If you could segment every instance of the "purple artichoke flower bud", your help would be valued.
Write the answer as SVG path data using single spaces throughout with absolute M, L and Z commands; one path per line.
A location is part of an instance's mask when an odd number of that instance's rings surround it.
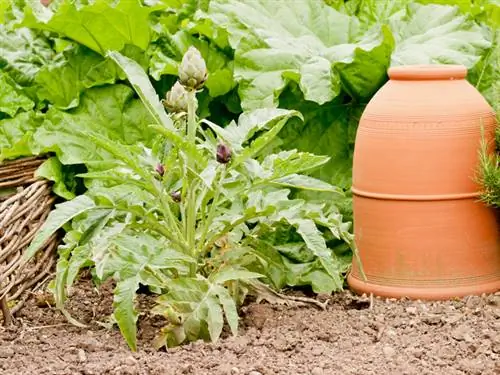
M 178 73 L 180 82 L 185 88 L 189 90 L 193 90 L 200 89 L 204 84 L 208 76 L 206 64 L 203 58 L 200 53 L 196 48 L 191 46 L 184 55 L 180 65 Z
M 216 158 L 217 162 L 221 163 L 222 164 L 226 164 L 230 161 L 232 156 L 231 149 L 226 145 L 222 143 L 221 143 L 217 145 Z
M 181 195 L 180 191 L 174 191 L 176 192 L 171 192 L 170 195 L 173 200 L 173 201 L 178 203 L 181 202 Z
M 164 165 L 160 163 L 158 163 L 155 168 L 155 171 L 162 177 L 164 176 L 165 170 Z

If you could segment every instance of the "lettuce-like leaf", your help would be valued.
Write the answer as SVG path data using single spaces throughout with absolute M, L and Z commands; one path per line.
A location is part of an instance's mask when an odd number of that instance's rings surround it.
M 41 177 L 54 182 L 52 189 L 55 194 L 67 200 L 75 199 L 74 185 L 76 185 L 74 178 L 75 173 L 69 173 L 56 157 L 50 157 L 38 168 L 35 174 L 35 177 Z
M 390 27 L 394 35 L 396 47 L 392 57 L 391 65 L 422 64 L 462 64 L 469 68 L 473 67 L 480 59 L 483 52 L 491 46 L 491 41 L 487 40 L 480 27 L 466 16 L 460 14 L 457 7 L 434 5 L 409 4 L 406 8 L 392 15 L 389 20 Z
M 24 93 L 22 88 L 17 85 L 15 81 L 10 78 L 7 74 L 0 72 L 0 113 L 5 113 L 11 117 L 15 116 L 19 109 L 26 111 L 31 110 L 34 106 L 34 102 L 28 97 Z
M 42 120 L 39 115 L 32 111 L 28 112 L 21 112 L 13 118 L 9 118 L 0 120 L 0 161 L 7 159 L 14 159 L 25 156 L 30 156 L 37 153 L 33 149 L 33 135 L 38 127 L 40 126 Z
M 118 75 L 117 68 L 113 62 L 105 59 L 97 53 L 81 45 L 77 45 L 66 50 L 58 56 L 50 63 L 43 66 L 36 76 L 36 82 L 40 87 L 37 91 L 37 96 L 42 100 L 47 100 L 58 108 L 63 109 L 73 108 L 78 106 L 81 92 L 87 88 L 114 82 Z
M 11 31 L 6 25 L 0 24 L 0 69 L 9 74 L 20 86 L 28 86 L 32 85 L 36 75 L 42 67 L 48 64 L 53 58 L 55 54 L 50 45 L 48 39 L 40 35 L 36 31 L 25 28 L 19 28 Z
M 89 162 L 106 158 L 105 152 L 97 150 L 93 142 L 79 134 L 78 132 L 94 132 L 125 144 L 133 144 L 140 142 L 147 144 L 153 139 L 155 133 L 147 127 L 153 121 L 140 100 L 133 98 L 133 90 L 127 86 L 119 84 L 108 86 L 98 87 L 87 90 L 82 96 L 80 106 L 72 111 L 66 112 L 53 108 L 48 111 L 43 125 L 36 132 L 35 137 L 39 150 L 45 152 L 54 151 L 63 164 L 77 164 Z
M 45 7 L 38 1 L 30 1 L 24 10 L 25 16 L 20 25 L 32 28 L 54 32 L 78 42 L 103 55 L 109 50 L 122 50 L 126 44 L 134 45 L 145 51 L 150 41 L 150 31 L 148 19 L 151 9 L 142 5 L 140 0 L 134 0 L 120 1 L 96 0 L 89 2 L 62 1 L 57 7 Z
M 497 28 L 492 31 L 493 44 L 491 48 L 474 67 L 468 74 L 468 80 L 472 82 L 493 108 L 496 113 L 500 113 L 500 81 L 499 77 L 500 67 L 500 32 Z
M 280 105 L 287 108 L 294 108 L 305 115 L 303 124 L 293 120 L 283 129 L 279 135 L 283 142 L 283 147 L 289 149 L 296 149 L 309 152 L 318 155 L 326 155 L 330 157 L 329 161 L 312 175 L 341 188 L 348 189 L 351 184 L 352 160 L 357 122 L 364 106 L 346 105 L 336 101 L 322 105 L 302 100 L 301 92 L 295 87 L 291 87 L 291 89 L 286 91 L 280 99 Z
M 203 17 L 209 18 L 218 27 L 227 28 L 230 44 L 235 50 L 235 77 L 239 85 L 239 91 L 243 109 L 276 106 L 278 97 L 290 80 L 298 83 L 306 100 L 322 104 L 332 100 L 340 94 L 342 87 L 342 78 L 337 66 L 341 69 L 356 63 L 355 71 L 350 72 L 349 76 L 366 75 L 370 77 L 354 94 L 363 97 L 371 95 L 379 86 L 389 62 L 389 57 L 392 46 L 381 28 L 376 28 L 365 34 L 360 34 L 361 28 L 357 18 L 343 14 L 321 2 L 314 0 L 297 0 L 289 3 L 285 6 L 279 2 L 262 0 L 250 2 L 235 0 L 212 0 L 208 11 Z M 362 61 L 368 62 L 365 66 Z

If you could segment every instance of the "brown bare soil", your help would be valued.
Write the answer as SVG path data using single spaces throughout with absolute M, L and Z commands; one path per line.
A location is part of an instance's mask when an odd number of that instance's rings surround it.
M 0 375 L 72 374 L 175 375 L 180 374 L 203 375 L 267 375 L 388 374 L 449 375 L 468 374 L 487 375 L 500 374 L 500 294 L 467 298 L 455 301 L 432 303 L 375 299 L 374 309 L 369 311 L 367 302 L 346 291 L 330 297 L 326 312 L 310 307 L 293 308 L 263 304 L 251 304 L 243 309 L 239 337 L 226 336 L 216 343 L 197 342 L 167 351 L 155 351 L 150 344 L 155 332 L 163 323 L 156 318 L 141 315 L 139 326 L 139 349 L 137 353 L 130 352 L 117 329 L 107 329 L 97 322 L 107 322 L 111 310 L 111 286 L 106 284 L 97 291 L 87 279 L 76 286 L 68 308 L 71 314 L 90 328 L 84 329 L 70 325 L 56 309 L 47 306 L 51 299 L 42 295 L 34 296 L 18 315 L 17 326 L 9 328 L 0 328 Z M 151 303 L 148 297 L 140 297 L 140 305 Z

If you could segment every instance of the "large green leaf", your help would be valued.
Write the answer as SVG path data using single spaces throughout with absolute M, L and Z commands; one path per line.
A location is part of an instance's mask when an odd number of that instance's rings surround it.
M 150 30 L 148 20 L 150 9 L 142 5 L 140 0 L 132 0 L 113 2 L 106 0 L 97 0 L 88 2 L 61 1 L 57 7 L 45 7 L 38 1 L 29 1 L 25 9 L 25 17 L 21 25 L 33 28 L 54 32 L 78 42 L 103 55 L 109 50 L 122 50 L 126 44 L 134 45 L 145 51 L 150 40 Z
M 34 102 L 30 98 L 26 96 L 21 87 L 19 87 L 16 83 L 11 77 L 4 73 L 0 72 L 0 113 L 4 113 L 11 117 L 15 116 L 18 110 L 22 110 L 27 111 L 34 107 Z
M 127 86 L 117 84 L 110 86 L 98 87 L 87 90 L 82 96 L 81 102 L 79 107 L 69 112 L 64 112 L 53 108 L 48 111 L 45 122 L 36 132 L 35 137 L 37 144 L 41 151 L 51 151 L 56 153 L 60 161 L 64 164 L 75 164 L 89 162 L 107 157 L 104 151 L 97 148 L 93 142 L 83 136 L 79 132 L 95 133 L 116 141 L 126 144 L 134 144 L 138 142 L 149 144 L 154 137 L 154 132 L 149 129 L 147 125 L 152 121 L 140 100 L 133 98 L 133 90 Z
M 68 190 L 66 183 L 70 183 L 73 181 L 68 181 L 68 179 L 74 179 L 74 175 L 66 174 L 63 170 L 63 166 L 57 158 L 58 157 L 50 157 L 38 168 L 35 174 L 37 178 L 41 177 L 54 182 L 52 189 L 54 193 L 68 200 L 75 198 L 75 192 Z
M 418 3 L 425 4 L 432 4 L 456 6 L 460 9 L 463 14 L 472 15 L 477 21 L 483 21 L 492 25 L 493 26 L 499 26 L 500 22 L 499 12 L 500 10 L 500 2 L 497 0 L 417 0 Z
M 500 67 L 500 29 L 496 26 L 492 26 L 490 30 L 487 30 L 493 41 L 493 43 L 489 51 L 483 55 L 481 59 L 468 74 L 468 79 L 482 94 L 493 108 L 496 113 L 500 113 L 500 81 L 499 77 Z M 500 19 L 500 6 L 498 6 L 497 14 Z
M 212 0 L 207 16 L 218 26 L 227 28 L 230 35 L 230 43 L 236 51 L 235 64 L 235 78 L 240 83 L 239 90 L 243 109 L 273 106 L 277 104 L 278 97 L 290 80 L 298 83 L 306 99 L 321 104 L 328 102 L 340 94 L 342 86 L 337 64 L 341 64 L 338 68 L 343 69 L 356 62 L 356 74 L 370 74 L 370 79 L 356 94 L 364 98 L 377 89 L 389 63 L 389 54 L 391 47 L 380 28 L 376 28 L 364 35 L 360 34 L 359 22 L 356 18 L 340 13 L 323 3 L 315 0 L 297 0 L 289 3 L 285 6 L 279 2 L 261 0 L 250 3 L 236 0 Z M 385 53 L 377 51 L 381 46 Z M 360 59 L 368 63 L 365 67 Z M 366 68 L 370 72 L 362 72 Z M 353 71 L 348 75 L 356 75 Z
M 117 70 L 113 62 L 106 60 L 101 56 L 95 52 L 83 46 L 76 46 L 67 50 L 50 63 L 42 67 L 36 77 L 36 82 L 40 87 L 37 92 L 37 96 L 42 100 L 47 100 L 58 108 L 63 109 L 72 108 L 78 106 L 81 92 L 87 88 L 114 82 L 118 75 Z
M 0 162 L 5 159 L 13 159 L 24 156 L 31 156 L 33 153 L 33 135 L 43 120 L 33 112 L 21 112 L 13 118 L 9 118 L 0 120 Z
M 301 100 L 302 96 L 298 90 L 286 90 L 279 103 L 285 107 L 298 109 L 305 117 L 304 123 L 293 120 L 281 131 L 280 136 L 284 143 L 283 147 L 290 149 L 296 149 L 309 152 L 318 155 L 324 155 L 330 158 L 328 162 L 315 171 L 313 175 L 335 186 L 346 189 L 350 188 L 352 171 L 352 160 L 354 148 L 354 142 L 357 125 L 363 106 L 347 106 L 335 101 L 321 106 L 314 103 Z
M 7 26 L 0 24 L 0 67 L 2 71 L 6 72 L 19 84 L 23 86 L 28 86 L 32 84 L 36 75 L 42 67 L 51 62 L 55 54 L 46 38 L 35 31 L 27 28 L 20 28 L 13 30 L 8 30 Z
M 394 0 L 390 1 L 368 0 L 359 0 L 353 2 L 355 5 L 353 12 L 359 19 L 362 24 L 364 29 L 367 29 L 374 24 L 384 24 L 388 22 L 389 17 L 401 10 L 408 4 L 410 3 L 410 0 Z
M 409 4 L 407 7 L 396 13 L 389 18 L 389 25 L 394 35 L 395 43 L 395 50 L 392 56 L 392 65 L 420 64 L 462 64 L 469 68 L 473 67 L 479 60 L 483 51 L 491 46 L 491 41 L 487 40 L 480 27 L 466 16 L 461 14 L 457 7 L 434 5 Z

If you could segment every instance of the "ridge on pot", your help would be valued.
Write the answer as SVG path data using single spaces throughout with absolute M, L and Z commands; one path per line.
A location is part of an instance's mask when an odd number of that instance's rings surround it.
M 379 90 L 366 107 L 358 127 L 354 154 L 353 177 L 354 235 L 367 281 L 363 280 L 355 260 L 347 282 L 354 291 L 389 297 L 404 297 L 426 299 L 444 299 L 500 290 L 500 239 L 494 210 L 479 201 L 479 187 L 473 178 L 478 168 L 482 126 L 487 142 L 494 142 L 495 116 L 492 109 L 476 89 L 465 80 L 467 69 L 460 65 L 417 65 L 390 68 L 388 72 L 390 80 Z

